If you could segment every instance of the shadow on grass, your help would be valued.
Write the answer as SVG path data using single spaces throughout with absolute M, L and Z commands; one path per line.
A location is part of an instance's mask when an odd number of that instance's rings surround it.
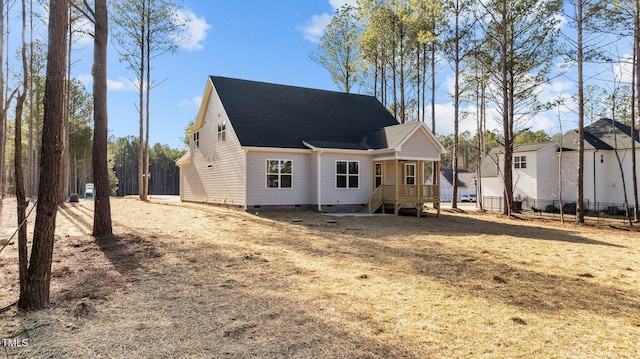
M 627 247 L 618 244 L 606 242 L 584 237 L 577 230 L 554 228 L 537 227 L 531 223 L 521 219 L 514 219 L 513 224 L 509 223 L 499 223 L 478 219 L 471 216 L 459 218 L 459 217 L 443 215 L 442 219 L 444 223 L 456 223 L 448 228 L 442 226 L 438 226 L 440 234 L 461 235 L 470 235 L 474 234 L 483 235 L 506 235 L 537 240 L 566 242 L 580 244 L 599 245 L 623 248 Z M 522 225 L 517 224 L 520 221 L 525 221 Z M 567 227 L 571 226 L 567 223 Z
M 567 230 L 522 226 L 484 221 L 478 219 L 444 215 L 440 219 L 432 218 L 425 219 L 389 217 L 382 219 L 363 218 L 340 225 L 326 226 L 320 217 L 312 223 L 301 223 L 298 235 L 295 230 L 287 229 L 288 235 L 279 240 L 280 244 L 310 256 L 349 257 L 370 263 L 371 267 L 384 267 L 385 271 L 395 272 L 404 267 L 409 275 L 425 276 L 456 289 L 458 294 L 485 298 L 535 312 L 549 312 L 563 310 L 584 310 L 613 317 L 631 317 L 640 322 L 640 298 L 639 293 L 593 282 L 591 273 L 570 273 L 559 275 L 523 268 L 534 264 L 511 263 L 481 249 L 482 235 L 504 235 L 542 241 L 556 241 L 572 243 L 578 246 L 598 245 L 611 247 L 611 251 L 620 251 L 620 255 L 629 255 L 624 246 L 587 238 Z M 420 241 L 413 246 L 393 245 L 386 239 L 391 235 L 395 237 L 405 235 L 409 241 L 417 235 L 430 235 L 449 236 L 453 242 L 460 236 L 478 236 L 478 246 L 467 250 L 446 244 L 446 240 L 432 241 Z M 359 230 L 379 226 L 384 229 L 365 236 Z M 310 235 L 327 239 L 322 241 L 306 241 L 301 239 Z M 273 222 L 274 226 L 282 226 L 282 222 Z M 341 238 L 338 233 L 348 235 Z

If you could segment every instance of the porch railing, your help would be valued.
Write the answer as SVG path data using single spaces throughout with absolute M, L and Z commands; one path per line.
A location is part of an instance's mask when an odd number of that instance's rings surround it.
M 376 188 L 370 196 L 368 200 L 368 207 L 369 213 L 373 213 L 375 211 L 384 203 L 415 203 L 440 202 L 440 195 L 438 185 L 398 185 L 398 195 L 396 199 L 396 186 L 392 185 L 381 185 Z
M 437 185 L 428 185 L 398 185 L 398 194 L 396 199 L 396 186 L 394 185 L 384 185 L 383 196 L 383 201 L 393 201 L 397 200 L 402 201 L 420 201 L 431 202 L 435 200 L 439 201 L 439 191 Z
M 381 185 L 382 186 L 378 186 L 370 196 L 368 202 L 368 207 L 369 213 L 372 213 L 378 209 L 383 203 L 383 186 Z

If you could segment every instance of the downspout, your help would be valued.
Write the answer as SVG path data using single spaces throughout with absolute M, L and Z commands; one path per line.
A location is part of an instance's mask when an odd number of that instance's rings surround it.
M 593 209 L 595 212 L 596 208 L 596 204 L 597 202 L 596 191 L 596 155 L 599 149 L 597 147 L 594 152 L 593 159 L 593 193 L 594 197 L 593 202 Z
M 321 171 L 322 165 L 321 167 L 322 157 L 322 152 L 321 150 L 317 152 L 317 193 L 318 211 L 322 213 L 322 192 L 321 187 L 322 189 L 321 182 Z
M 244 211 L 246 212 L 248 209 L 248 200 L 247 196 L 248 192 L 247 188 L 248 184 L 248 150 L 249 149 L 245 148 L 243 149 L 244 155 L 244 176 L 243 180 L 244 184 L 243 188 L 244 194 Z

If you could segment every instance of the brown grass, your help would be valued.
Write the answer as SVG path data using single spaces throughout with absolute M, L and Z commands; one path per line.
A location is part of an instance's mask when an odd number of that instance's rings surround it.
M 357 217 L 335 218 L 309 212 L 248 214 L 234 210 L 194 204 L 145 203 L 132 199 L 112 199 L 116 237 L 96 241 L 91 236 L 92 202 L 85 202 L 60 209 L 52 281 L 52 309 L 23 315 L 13 307 L 0 315 L 0 338 L 29 339 L 26 347 L 5 347 L 7 357 L 127 357 L 150 358 L 173 357 L 233 357 L 439 358 L 443 357 L 516 358 L 541 357 L 640 358 L 640 233 L 618 221 L 582 226 L 524 217 L 522 221 L 473 212 L 445 211 L 441 217 Z M 0 308 L 17 300 L 16 244 L 0 253 Z M 9 238 L 15 219 L 15 202 L 4 200 L 1 239 Z

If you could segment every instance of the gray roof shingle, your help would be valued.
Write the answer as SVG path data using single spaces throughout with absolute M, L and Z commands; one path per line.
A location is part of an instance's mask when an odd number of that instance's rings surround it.
M 376 133 L 389 126 L 397 125 L 398 121 L 382 105 L 375 97 L 244 80 L 215 76 L 210 77 L 242 146 L 288 148 L 306 148 L 303 141 L 318 147 L 358 149 L 374 149 L 387 148 L 387 137 Z

